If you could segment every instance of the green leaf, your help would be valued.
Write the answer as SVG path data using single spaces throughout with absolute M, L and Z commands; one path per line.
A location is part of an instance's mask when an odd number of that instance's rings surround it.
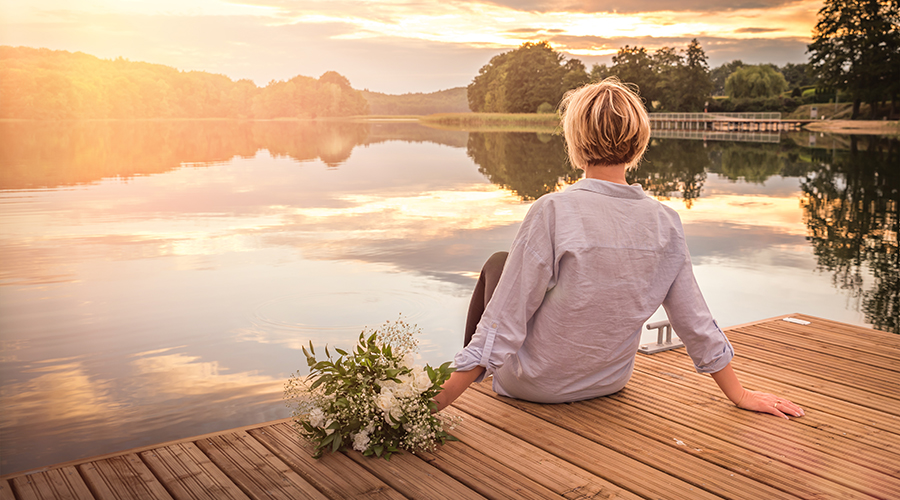
M 347 352 L 341 349 L 337 348 L 335 348 L 335 351 L 341 355 L 343 356 L 347 356 L 348 354 Z
M 332 442 L 332 452 L 336 452 L 340 447 L 342 443 L 342 435 L 337 432 L 336 432 L 331 435 L 333 436 L 337 436 Z
M 381 445 L 377 445 L 373 447 L 373 450 L 376 456 L 379 457 L 380 457 L 384 449 L 385 448 Z

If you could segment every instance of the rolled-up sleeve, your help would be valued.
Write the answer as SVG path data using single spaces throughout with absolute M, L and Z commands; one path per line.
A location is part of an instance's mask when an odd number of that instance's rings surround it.
M 663 303 L 669 320 L 677 336 L 682 339 L 697 371 L 701 373 L 715 373 L 725 368 L 734 356 L 733 348 L 724 333 L 714 320 L 704 299 L 694 276 L 689 255 L 685 249 L 685 260 Z
M 548 289 L 552 288 L 557 268 L 552 238 L 552 209 L 548 209 L 546 200 L 542 198 L 531 207 L 519 230 L 510 250 L 499 282 L 469 344 L 455 355 L 454 364 L 458 371 L 467 371 L 481 365 L 487 369 L 478 381 L 504 364 L 508 357 L 516 353 L 525 340 L 529 321 L 542 302 Z

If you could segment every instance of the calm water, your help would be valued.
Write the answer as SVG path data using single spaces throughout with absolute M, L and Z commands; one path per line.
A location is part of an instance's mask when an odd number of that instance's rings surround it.
M 531 201 L 579 177 L 566 165 L 560 137 L 530 133 L 474 133 L 434 130 L 410 123 L 184 122 L 97 123 L 65 124 L 0 124 L 0 341 L 0 440 L 2 473 L 288 416 L 280 400 L 283 380 L 306 365 L 298 348 L 307 343 L 347 346 L 363 328 L 403 315 L 424 329 L 419 352 L 431 364 L 450 359 L 460 344 L 468 296 L 482 262 L 494 251 L 507 249 Z M 730 325 L 797 311 L 898 332 L 898 143 L 893 139 L 796 134 L 771 145 L 655 139 L 643 166 L 632 177 L 682 214 L 698 280 L 720 325 Z

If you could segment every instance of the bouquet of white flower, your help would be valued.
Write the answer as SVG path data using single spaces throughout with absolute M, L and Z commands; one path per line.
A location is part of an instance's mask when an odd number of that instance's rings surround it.
M 334 452 L 348 445 L 367 456 L 373 455 L 387 459 L 402 448 L 411 452 L 431 450 L 439 443 L 455 439 L 444 430 L 445 423 L 452 427 L 455 419 L 435 414 L 436 404 L 433 400 L 453 370 L 448 362 L 435 369 L 427 365 L 423 367 L 414 365 L 414 353 L 417 348 L 415 334 L 421 332 L 415 325 L 411 326 L 400 318 L 394 322 L 389 321 L 376 330 L 364 330 L 354 351 L 350 353 L 340 349 L 334 349 L 339 356 L 335 361 L 325 347 L 327 360 L 317 361 L 311 341 L 308 350 L 302 348 L 311 371 L 306 378 L 296 374 L 289 379 L 285 388 L 285 398 L 292 409 L 295 427 L 301 434 L 316 443 L 316 458 L 320 457 L 326 448 Z

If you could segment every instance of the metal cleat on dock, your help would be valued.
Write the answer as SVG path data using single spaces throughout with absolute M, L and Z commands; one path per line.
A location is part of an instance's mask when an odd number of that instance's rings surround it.
M 673 330 L 668 320 L 663 320 L 655 322 L 649 323 L 645 326 L 649 330 L 657 329 L 657 344 L 642 344 L 638 350 L 639 353 L 648 354 L 652 354 L 673 349 L 679 348 L 684 346 L 683 342 L 675 336 L 673 341 Z

